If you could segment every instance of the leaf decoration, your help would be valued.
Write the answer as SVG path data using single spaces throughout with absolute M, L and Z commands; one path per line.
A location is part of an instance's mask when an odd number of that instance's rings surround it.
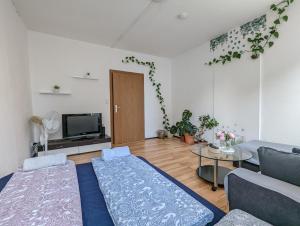
M 273 39 L 278 39 L 279 37 L 278 26 L 282 24 L 283 22 L 287 22 L 289 18 L 287 15 L 284 15 L 288 8 L 295 0 L 284 0 L 276 4 L 272 4 L 269 9 L 278 15 L 277 16 L 272 25 L 268 28 L 268 33 L 264 37 L 262 32 L 258 32 L 251 38 L 246 39 L 250 45 L 250 50 L 246 50 L 235 52 L 229 51 L 225 54 L 213 59 L 206 64 L 210 66 L 221 63 L 224 64 L 231 62 L 234 59 L 240 59 L 244 53 L 251 52 L 251 59 L 258 59 L 260 55 L 264 53 L 266 48 L 270 48 L 275 45 Z
M 163 115 L 163 125 L 165 130 L 169 131 L 170 129 L 170 121 L 167 113 L 166 112 L 166 107 L 164 99 L 161 92 L 161 83 L 157 82 L 154 77 L 154 76 L 156 72 L 156 67 L 154 62 L 142 61 L 138 59 L 134 56 L 128 56 L 123 59 L 122 62 L 127 64 L 130 63 L 135 63 L 139 65 L 145 66 L 149 68 L 148 77 L 152 85 L 155 89 L 156 93 L 156 96 L 158 100 L 160 105 L 160 109 Z

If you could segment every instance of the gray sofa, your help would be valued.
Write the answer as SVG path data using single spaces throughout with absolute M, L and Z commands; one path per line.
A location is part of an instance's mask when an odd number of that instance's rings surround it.
M 245 168 L 249 169 L 253 171 L 259 171 L 259 164 L 258 151 L 257 153 L 258 148 L 263 147 L 267 147 L 271 148 L 285 152 L 292 153 L 293 148 L 298 148 L 300 147 L 289 145 L 276 143 L 261 141 L 257 140 L 254 140 L 240 144 L 234 146 L 235 149 L 242 150 L 246 150 L 252 153 L 253 157 L 252 158 L 248 160 L 243 162 L 242 167 Z
M 228 198 L 230 210 L 239 209 L 244 211 L 260 219 L 276 226 L 300 226 L 300 187 L 286 182 L 245 169 L 239 168 L 228 174 L 225 179 L 225 188 Z
M 217 226 L 272 226 L 272 225 L 257 218 L 241 210 L 237 209 L 231 211 L 216 224 L 214 225 Z

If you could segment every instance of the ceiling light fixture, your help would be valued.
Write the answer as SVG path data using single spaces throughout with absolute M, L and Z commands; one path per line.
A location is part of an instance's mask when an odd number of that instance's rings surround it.
M 177 17 L 178 19 L 183 20 L 187 19 L 189 15 L 187 12 L 183 12 L 177 15 Z

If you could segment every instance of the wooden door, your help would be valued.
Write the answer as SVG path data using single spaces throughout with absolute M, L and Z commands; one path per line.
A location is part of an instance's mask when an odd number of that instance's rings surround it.
M 112 137 L 113 145 L 118 145 L 136 141 L 145 140 L 144 111 L 144 75 L 142 74 L 127 72 L 111 70 L 110 74 L 111 92 L 111 121 Z

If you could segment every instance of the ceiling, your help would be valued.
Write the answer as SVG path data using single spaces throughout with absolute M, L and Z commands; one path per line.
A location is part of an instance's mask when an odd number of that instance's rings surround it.
M 23 19 L 28 29 L 52 34 L 68 38 L 75 39 L 122 49 L 146 53 L 159 56 L 169 57 L 173 57 L 199 45 L 225 32 L 234 27 L 249 21 L 267 12 L 268 8 L 276 0 L 163 0 L 159 3 L 149 0 L 13 0 L 18 12 Z M 179 20 L 176 16 L 184 11 L 190 14 L 186 20 Z

